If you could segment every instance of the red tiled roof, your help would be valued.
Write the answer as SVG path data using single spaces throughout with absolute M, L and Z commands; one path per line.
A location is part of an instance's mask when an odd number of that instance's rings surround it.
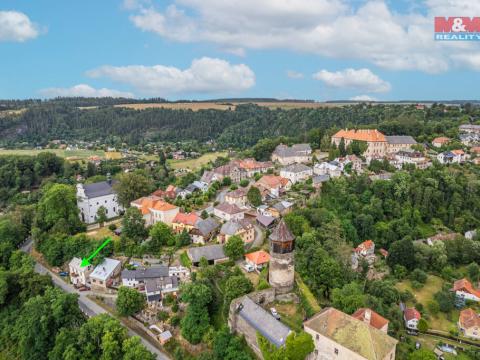
M 459 322 L 461 327 L 465 329 L 468 329 L 474 327 L 480 327 L 480 316 L 473 309 L 469 308 L 461 311 L 459 315 Z
M 225 213 L 230 214 L 235 214 L 243 212 L 242 208 L 241 210 L 237 205 L 234 204 L 222 203 L 218 205 L 214 208 Z
M 390 322 L 386 319 L 374 311 L 368 308 L 360 308 L 351 316 L 357 319 L 368 323 L 372 326 L 380 330 L 381 329 Z M 370 313 L 370 320 L 367 319 L 366 315 L 369 311 Z
M 195 213 L 181 213 L 179 212 L 175 217 L 172 222 L 173 223 L 180 223 L 186 225 L 194 226 L 199 219 L 200 221 L 200 217 Z
M 342 129 L 335 134 L 332 138 L 343 138 L 348 140 L 352 140 L 372 142 L 386 142 L 386 138 L 385 135 L 376 129 L 357 129 L 359 130 L 353 129 L 350 130 L 346 129 Z
M 245 255 L 245 258 L 249 260 L 253 263 L 257 265 L 268 263 L 270 259 L 270 255 L 266 252 L 262 250 L 261 250 L 251 253 Z
M 433 138 L 432 143 L 439 143 L 444 144 L 449 142 L 451 140 L 447 137 L 438 137 L 434 139 Z
M 456 155 L 463 155 L 465 154 L 463 150 L 459 149 L 455 149 L 457 150 L 451 150 L 451 154 L 452 153 Z
M 479 298 L 480 298 L 480 291 L 474 288 L 473 287 L 471 283 L 466 278 L 462 278 L 464 279 L 456 280 L 454 283 L 452 290 L 456 292 L 461 291 L 469 293 Z
M 477 146 L 470 148 L 470 152 L 475 153 L 480 153 L 480 146 Z
M 138 206 L 144 215 L 150 212 L 150 209 L 161 211 L 167 211 L 172 210 L 177 208 L 177 206 L 168 203 L 162 200 L 157 196 L 152 195 L 145 197 L 132 201 L 132 203 Z
M 421 320 L 421 314 L 414 308 L 408 308 L 404 310 L 404 316 L 407 322 L 413 319 Z
M 367 240 L 358 245 L 358 247 L 356 249 L 357 252 L 359 252 L 363 250 L 368 250 L 375 246 L 374 242 L 371 240 Z
M 285 178 L 279 176 L 271 175 L 264 175 L 262 178 L 257 181 L 257 184 L 261 185 L 267 188 L 276 188 L 287 185 L 289 180 Z

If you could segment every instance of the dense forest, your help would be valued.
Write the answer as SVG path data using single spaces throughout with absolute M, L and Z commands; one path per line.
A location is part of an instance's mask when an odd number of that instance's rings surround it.
M 255 144 L 261 139 L 282 136 L 294 137 L 304 141 L 310 129 L 316 129 L 325 132 L 340 128 L 351 127 L 374 126 L 387 134 L 402 134 L 415 136 L 427 140 L 438 134 L 455 135 L 455 130 L 458 124 L 471 121 L 475 108 L 452 108 L 446 111 L 444 105 L 435 105 L 426 110 L 417 110 L 414 106 L 394 105 L 353 105 L 312 109 L 271 109 L 251 104 L 238 105 L 234 110 L 177 110 L 160 108 L 140 110 L 113 107 L 114 102 L 105 100 L 74 99 L 68 101 L 59 99 L 51 101 L 27 103 L 27 110 L 19 114 L 0 117 L 1 146 L 14 146 L 24 142 L 30 145 L 43 145 L 54 139 L 71 140 L 104 141 L 108 143 L 118 139 L 131 145 L 152 141 L 170 142 L 194 140 L 201 142 L 213 140 L 221 147 L 246 148 Z M 98 106 L 82 110 L 79 106 Z

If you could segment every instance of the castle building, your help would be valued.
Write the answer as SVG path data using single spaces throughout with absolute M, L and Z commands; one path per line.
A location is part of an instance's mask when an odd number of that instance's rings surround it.
M 275 288 L 277 293 L 288 293 L 293 289 L 294 283 L 294 253 L 293 255 L 295 237 L 290 231 L 283 219 L 282 219 L 269 237 L 270 243 L 270 251 L 269 280 L 270 285 Z

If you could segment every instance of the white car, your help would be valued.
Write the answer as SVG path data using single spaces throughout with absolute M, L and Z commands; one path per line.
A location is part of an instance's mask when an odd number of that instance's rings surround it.
M 254 269 L 253 265 L 246 263 L 244 266 L 245 270 L 248 272 L 253 272 L 254 270 Z
M 270 308 L 270 311 L 272 315 L 275 319 L 280 320 L 280 316 L 275 308 L 271 307 L 273 308 Z

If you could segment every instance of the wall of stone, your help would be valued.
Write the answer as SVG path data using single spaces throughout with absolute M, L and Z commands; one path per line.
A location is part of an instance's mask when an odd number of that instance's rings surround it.
M 270 260 L 269 267 L 269 282 L 272 287 L 276 288 L 278 293 L 286 293 L 292 290 L 294 285 L 294 260 L 293 253 L 281 254 L 277 254 L 273 253 Z

